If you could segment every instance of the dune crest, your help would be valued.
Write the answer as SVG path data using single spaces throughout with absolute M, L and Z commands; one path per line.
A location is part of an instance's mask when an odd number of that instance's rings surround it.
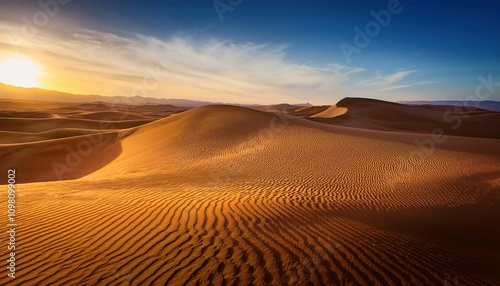
M 441 130 L 448 135 L 500 139 L 500 130 L 497 126 L 497 122 L 500 122 L 500 113 L 470 107 L 450 106 L 430 106 L 426 105 L 420 106 L 407 105 L 379 100 L 363 98 L 343 98 L 335 106 L 347 108 L 348 112 L 331 118 L 312 116 L 309 118 L 314 121 L 333 125 L 375 130 L 399 132 L 410 132 L 415 133 L 430 134 L 437 129 Z
M 348 108 L 344 107 L 337 107 L 336 105 L 332 105 L 332 106 L 325 110 L 316 114 L 315 114 L 310 117 L 327 118 L 331 118 L 339 116 L 345 114 L 347 111 L 348 113 Z

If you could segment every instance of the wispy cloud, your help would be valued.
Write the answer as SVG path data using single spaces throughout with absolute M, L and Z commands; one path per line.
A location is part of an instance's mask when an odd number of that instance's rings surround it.
M 392 90 L 406 88 L 421 85 L 433 84 L 437 82 L 435 81 L 420 81 L 416 82 L 407 84 L 395 85 L 380 89 L 382 91 L 387 91 Z
M 332 103 L 346 96 L 377 96 L 366 93 L 366 87 L 378 87 L 380 91 L 387 91 L 419 84 L 405 81 L 407 77 L 416 71 L 410 70 L 399 70 L 392 74 L 383 75 L 379 72 L 367 79 L 368 70 L 362 67 L 348 66 L 336 63 L 328 63 L 321 65 L 306 64 L 293 61 L 286 55 L 291 46 L 275 44 L 240 43 L 214 38 L 203 40 L 180 36 L 164 39 L 138 34 L 116 34 L 80 28 L 41 30 L 35 37 L 24 39 L 13 46 L 17 50 L 28 54 L 42 63 L 47 69 L 47 88 L 66 89 L 70 92 L 89 93 L 100 93 L 106 95 L 135 95 L 136 87 L 144 84 L 144 79 L 154 72 L 153 77 L 159 80 L 159 85 L 142 96 L 188 98 L 213 101 L 259 103 L 308 101 L 314 103 Z M 7 57 L 10 52 L 6 48 L 10 43 L 8 38 L 0 39 L 0 57 Z M 11 22 L 0 23 L 0 30 L 9 31 L 15 28 Z
M 376 71 L 376 75 L 369 79 L 358 80 L 358 84 L 368 87 L 374 87 L 378 89 L 376 90 L 381 92 L 412 87 L 420 85 L 423 85 L 435 83 L 435 81 L 421 80 L 420 81 L 408 80 L 408 77 L 417 73 L 417 70 L 399 70 L 394 73 L 390 74 L 383 74 L 379 71 Z
M 392 74 L 383 75 L 380 71 L 377 71 L 377 73 L 375 77 L 371 79 L 358 81 L 361 84 L 367 86 L 375 86 L 380 87 L 389 86 L 389 85 L 403 81 L 405 77 L 414 73 L 416 72 L 412 70 L 400 70 Z

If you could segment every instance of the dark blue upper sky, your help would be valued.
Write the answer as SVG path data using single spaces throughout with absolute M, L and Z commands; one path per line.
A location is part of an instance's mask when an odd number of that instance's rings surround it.
M 355 77 L 342 78 L 347 87 L 362 85 L 369 87 L 364 92 L 377 89 L 389 93 L 381 97 L 393 99 L 460 99 L 473 94 L 478 82 L 477 77 L 491 75 L 500 82 L 500 1 L 496 0 L 465 0 L 445 1 L 401 0 L 399 5 L 400 13 L 391 15 L 391 21 L 371 38 L 367 47 L 356 47 L 354 40 L 356 34 L 355 27 L 365 30 L 366 24 L 373 20 L 372 12 L 387 10 L 388 3 L 399 1 L 304 1 L 297 0 L 281 1 L 221 0 L 217 2 L 210 1 L 110 0 L 73 0 L 61 7 L 60 17 L 70 20 L 77 26 L 127 37 L 131 34 L 141 34 L 167 41 L 173 37 L 183 37 L 200 44 L 212 38 L 241 45 L 250 42 L 255 44 L 286 45 L 286 56 L 283 60 L 290 64 L 317 67 L 331 63 L 364 69 Z M 41 8 L 26 1 L 4 1 L 1 5 L 6 9 L 23 11 L 26 15 Z M 351 54 L 349 61 L 340 48 L 341 42 L 356 48 L 361 52 Z M 230 11 L 223 12 L 223 21 L 213 4 L 221 8 L 230 7 Z M 498 91 L 492 97 L 498 100 Z

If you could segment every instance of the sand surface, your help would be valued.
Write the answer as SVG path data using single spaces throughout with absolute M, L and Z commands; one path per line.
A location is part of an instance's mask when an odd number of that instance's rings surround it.
M 414 122 L 416 132 L 396 132 L 362 125 L 371 120 L 382 120 L 392 105 L 394 114 L 408 111 L 405 106 L 382 104 L 382 110 L 370 109 L 370 114 L 357 111 L 357 106 L 341 106 L 347 108 L 347 113 L 327 120 L 364 114 L 349 127 L 309 120 L 312 115 L 327 111 L 328 107 L 286 107 L 281 113 L 275 108 L 260 110 L 220 105 L 174 110 L 135 109 L 110 111 L 101 105 L 98 110 L 65 106 L 42 112 L 57 115 L 34 118 L 0 117 L 0 171 L 5 175 L 8 168 L 16 167 L 18 181 L 17 190 L 18 240 L 16 280 L 0 275 L 0 285 L 500 285 L 500 140 L 470 135 L 469 124 L 461 131 L 469 136 L 442 137 L 423 132 L 419 122 Z M 489 126 L 469 123 L 479 129 L 479 134 L 489 134 Z M 128 112 L 137 116 L 132 119 L 122 119 L 114 112 Z M 439 111 L 424 107 L 407 116 L 420 116 L 422 110 Z M 154 121 L 163 112 L 178 113 Z M 7 235 L 2 231 L 0 241 L 7 241 Z M 2 257 L 8 257 L 6 248 L 2 247 Z M 6 209 L 2 208 L 1 216 L 6 217 Z M 83 118 L 89 111 L 93 118 Z M 6 205 L 4 195 L 0 205 Z

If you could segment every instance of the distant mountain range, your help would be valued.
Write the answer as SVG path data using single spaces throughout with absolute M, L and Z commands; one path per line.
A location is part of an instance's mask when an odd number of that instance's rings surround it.
M 494 101 L 490 100 L 484 101 L 469 101 L 449 100 L 440 100 L 436 101 L 399 101 L 398 103 L 406 104 L 411 105 L 433 105 L 456 106 L 467 106 L 474 107 L 487 110 L 492 111 L 500 112 L 500 101 Z
M 84 95 L 74 94 L 57 91 L 53 91 L 36 88 L 27 88 L 14 86 L 0 83 L 0 99 L 8 99 L 33 101 L 37 101 L 77 103 L 85 103 L 98 102 L 116 104 L 143 105 L 153 104 L 168 105 L 173 105 L 179 107 L 197 107 L 210 104 L 228 104 L 242 106 L 258 106 L 258 104 L 249 105 L 229 103 L 214 102 L 200 101 L 184 99 L 167 99 L 136 96 L 132 97 L 124 96 L 112 96 L 90 95 Z M 302 103 L 294 105 L 298 106 L 313 106 L 308 103 Z
M 136 96 L 132 97 L 122 96 L 81 95 L 62 92 L 45 90 L 38 88 L 24 88 L 0 83 L 0 99 L 14 99 L 32 101 L 66 102 L 71 103 L 79 103 L 100 102 L 116 104 L 121 104 L 142 105 L 153 104 L 172 105 L 180 107 L 196 107 L 209 104 L 215 104 L 212 102 L 208 102 L 183 99 L 164 99 Z

